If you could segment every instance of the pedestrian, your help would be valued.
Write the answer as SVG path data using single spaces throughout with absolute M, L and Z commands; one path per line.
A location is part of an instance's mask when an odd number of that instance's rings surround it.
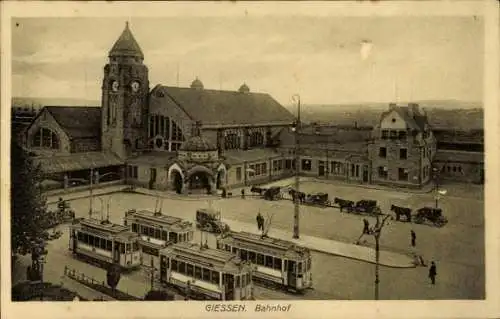
M 259 230 L 261 230 L 263 228 L 262 215 L 259 213 L 261 212 L 259 212 L 256 218 L 258 229 Z
M 244 199 L 245 197 L 245 190 L 243 189 L 241 189 L 241 198 Z
M 364 219 L 363 220 L 364 225 L 363 229 L 363 233 L 361 234 L 369 234 L 370 230 L 369 232 L 369 222 L 366 218 Z
M 435 284 L 435 279 L 437 275 L 437 271 L 436 266 L 434 261 L 432 261 L 429 270 L 429 277 L 431 280 L 431 282 L 434 286 Z
M 416 235 L 414 231 L 415 230 L 411 230 L 411 246 L 414 247 L 416 246 Z

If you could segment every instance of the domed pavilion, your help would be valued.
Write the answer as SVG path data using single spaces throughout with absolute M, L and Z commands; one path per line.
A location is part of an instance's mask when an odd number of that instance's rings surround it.
M 168 179 L 175 190 L 180 193 L 205 192 L 209 194 L 215 193 L 217 189 L 223 187 L 225 184 L 227 170 L 223 162 L 219 157 L 219 151 L 217 146 L 201 136 L 201 122 L 197 121 L 192 134 L 192 135 L 187 141 L 183 143 L 177 153 L 177 158 L 175 163 L 168 168 Z

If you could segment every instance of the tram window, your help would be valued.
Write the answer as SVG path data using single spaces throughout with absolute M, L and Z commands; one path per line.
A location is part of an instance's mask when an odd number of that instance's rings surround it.
M 106 250 L 111 251 L 112 249 L 112 242 L 110 240 L 106 240 Z
M 240 287 L 240 276 L 236 275 L 235 278 L 236 276 L 236 282 L 235 287 L 238 288 Z
M 169 236 L 169 240 L 175 243 L 177 243 L 177 234 L 173 232 L 170 232 Z
M 210 270 L 206 268 L 203 268 L 202 271 L 202 280 L 208 282 L 210 281 Z
M 160 239 L 161 234 L 160 236 L 161 231 L 158 229 L 156 229 L 155 232 L 155 238 Z
M 260 265 L 264 265 L 264 255 L 260 254 L 257 254 L 257 264 Z
M 148 234 L 150 237 L 154 237 L 154 228 L 149 227 L 148 230 Z
M 162 231 L 161 235 L 161 239 L 165 241 L 169 240 L 168 239 L 168 232 L 166 231 Z
M 126 252 L 129 253 L 131 252 L 131 244 L 128 244 L 127 242 L 126 247 Z
M 212 283 L 217 284 L 218 286 L 220 277 L 219 275 L 219 272 L 213 271 L 211 273 L 211 279 Z
M 249 259 L 252 263 L 256 263 L 256 253 L 252 251 L 249 251 L 248 254 Z
M 83 234 L 79 232 L 78 231 L 77 236 L 78 241 L 83 241 Z
M 273 257 L 271 256 L 267 256 L 266 254 L 265 259 L 265 266 L 271 268 L 273 268 Z
M 165 265 L 166 265 L 167 261 L 167 260 L 166 256 L 161 256 L 160 261 L 160 262 L 162 266 Z
M 193 276 L 194 272 L 194 268 L 193 265 L 189 264 L 186 264 L 187 268 L 187 272 L 186 272 L 188 276 Z
M 120 246 L 120 253 L 123 254 L 125 253 L 125 244 L 121 243 L 119 244 Z
M 201 267 L 197 266 L 195 266 L 195 276 L 193 276 L 197 279 L 201 279 L 202 278 Z
M 244 273 L 241 277 L 241 286 L 242 288 L 246 287 L 247 283 L 246 280 L 246 276 Z
M 99 247 L 100 249 L 104 249 L 106 248 L 106 244 L 105 239 L 101 238 L 98 238 Z
M 277 270 L 281 270 L 282 266 L 282 260 L 279 258 L 274 258 L 274 266 L 273 268 Z
M 136 223 L 132 223 L 132 231 L 137 233 L 138 231 L 138 225 Z
M 139 225 L 140 230 L 140 234 L 145 235 L 147 234 L 147 230 L 145 226 Z
M 298 273 L 302 273 L 302 262 L 298 262 Z
M 137 242 L 134 242 L 133 245 L 133 251 L 138 251 L 139 250 L 139 246 Z
M 185 262 L 179 262 L 179 264 L 178 271 L 183 274 L 187 273 L 186 272 L 186 266 Z
M 231 251 L 231 250 L 230 246 L 226 244 L 225 246 L 225 250 L 227 251 Z
M 94 246 L 94 237 L 90 235 L 89 236 L 89 245 Z
M 295 261 L 289 260 L 288 263 L 288 271 L 291 272 L 295 272 Z
M 172 259 L 171 262 L 171 270 L 174 271 L 178 271 L 178 265 L 176 260 Z
M 248 256 L 248 252 L 246 250 L 240 249 L 240 258 L 243 260 L 247 260 Z
M 188 241 L 189 241 L 193 240 L 194 232 L 190 231 L 188 234 Z
M 232 248 L 232 252 L 233 254 L 237 254 L 237 248 L 233 247 Z

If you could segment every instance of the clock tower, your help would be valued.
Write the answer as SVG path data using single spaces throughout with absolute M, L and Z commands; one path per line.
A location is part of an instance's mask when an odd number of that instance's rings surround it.
M 132 34 L 127 23 L 124 30 L 109 52 L 109 61 L 104 68 L 104 77 L 102 85 L 102 110 L 101 137 L 103 150 L 112 151 L 121 158 L 125 158 L 130 152 L 142 149 L 146 141 L 146 129 L 148 102 L 147 98 L 149 91 L 148 68 L 143 64 L 144 56 L 141 49 Z

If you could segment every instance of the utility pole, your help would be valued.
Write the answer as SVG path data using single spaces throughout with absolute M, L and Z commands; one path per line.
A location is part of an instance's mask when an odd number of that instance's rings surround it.
M 300 180 L 299 176 L 300 170 L 300 156 L 299 154 L 300 150 L 299 131 L 301 127 L 300 111 L 300 96 L 297 94 L 293 96 L 294 101 L 296 98 L 298 107 L 297 110 L 298 115 L 297 117 L 297 121 L 294 128 L 295 144 L 295 154 L 294 158 L 295 162 L 295 190 L 296 194 L 294 200 L 294 217 L 293 238 L 297 240 L 300 236 L 300 230 L 299 226 L 300 218 L 300 211 L 299 194 Z
M 91 165 L 90 172 L 90 203 L 89 214 L 89 218 L 92 218 L 93 208 L 93 168 Z
M 154 274 L 155 270 L 154 265 L 154 261 L 152 257 L 151 259 L 151 279 L 150 283 L 151 287 L 150 290 L 153 291 L 154 285 Z
M 382 221 L 380 221 L 380 216 L 378 213 L 376 216 L 377 220 L 376 224 L 372 230 L 372 233 L 375 238 L 376 247 L 375 249 L 376 253 L 375 274 L 375 300 L 379 300 L 379 262 L 380 252 L 379 243 L 382 230 L 386 221 L 390 216 L 391 215 L 386 215 Z
M 435 206 L 436 210 L 438 208 L 439 194 L 439 189 L 438 172 L 438 168 L 434 167 L 432 168 L 433 174 L 434 184 L 435 202 Z

